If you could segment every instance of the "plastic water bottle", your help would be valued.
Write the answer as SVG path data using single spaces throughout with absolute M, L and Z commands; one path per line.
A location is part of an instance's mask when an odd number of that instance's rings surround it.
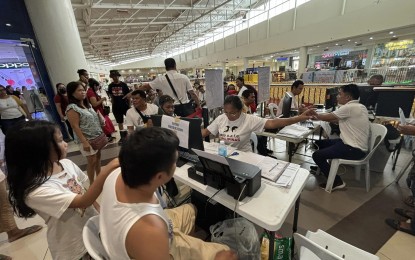
M 222 140 L 221 140 L 218 147 L 218 153 L 221 157 L 222 156 L 226 157 L 227 155 L 227 146 L 226 146 L 224 141 Z

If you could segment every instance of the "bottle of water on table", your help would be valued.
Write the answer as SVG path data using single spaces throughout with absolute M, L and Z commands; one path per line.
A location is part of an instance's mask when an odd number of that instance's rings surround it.
M 222 140 L 221 140 L 218 147 L 218 153 L 221 157 L 222 156 L 226 157 L 227 155 L 227 147 L 224 141 Z

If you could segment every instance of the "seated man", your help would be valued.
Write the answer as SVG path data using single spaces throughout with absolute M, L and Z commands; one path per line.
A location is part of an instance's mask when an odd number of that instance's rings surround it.
M 291 86 L 291 91 L 287 92 L 294 98 L 292 99 L 291 108 L 293 110 L 298 110 L 299 115 L 300 114 L 306 110 L 309 108 L 302 105 L 299 106 L 298 103 L 296 96 L 298 96 L 302 93 L 304 86 L 304 82 L 300 80 L 296 80 Z M 277 113 L 276 115 L 277 117 L 281 115 L 282 114 L 283 102 L 280 101 L 278 107 Z
M 370 128 L 369 126 L 368 113 L 366 107 L 359 103 L 359 88 L 354 84 L 340 86 L 337 98 L 338 104 L 342 106 L 339 109 L 331 113 L 327 113 L 317 114 L 316 118 L 319 120 L 331 122 L 338 122 L 341 132 L 340 139 L 320 140 L 315 142 L 319 149 L 319 150 L 313 153 L 312 157 L 325 176 L 328 177 L 330 169 L 330 166 L 327 160 L 332 159 L 337 159 L 358 160 L 363 158 L 366 154 L 368 150 L 368 144 Z M 345 187 L 345 184 L 337 174 L 334 182 L 332 190 L 340 189 Z M 324 183 L 319 186 L 324 189 L 327 183 Z
M 172 178 L 176 168 L 177 152 L 179 141 L 176 135 L 170 129 L 154 128 L 144 128 L 132 133 L 121 148 L 119 156 L 120 167 L 110 174 L 103 187 L 100 221 L 101 240 L 106 251 L 111 259 L 150 259 L 154 260 L 171 258 L 176 259 L 236 259 L 235 253 L 231 252 L 227 246 L 215 243 L 208 243 L 188 235 L 194 228 L 196 213 L 193 205 L 188 204 L 172 209 L 163 210 L 155 194 L 158 187 L 162 186 Z
M 149 118 L 150 115 L 162 114 L 161 109 L 157 106 L 153 104 L 146 103 L 146 93 L 141 90 L 134 90 L 131 94 L 131 98 L 133 107 L 128 110 L 126 114 L 126 125 L 129 133 L 133 132 L 135 128 L 141 128 L 146 127 L 148 122 L 152 122 Z

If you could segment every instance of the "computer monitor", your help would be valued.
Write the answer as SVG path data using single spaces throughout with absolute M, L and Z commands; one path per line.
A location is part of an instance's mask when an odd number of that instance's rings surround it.
M 191 148 L 192 148 L 204 151 L 203 140 L 201 132 L 201 129 L 202 119 L 198 118 L 188 118 L 182 117 L 178 120 L 184 120 L 189 122 L 189 126 L 188 133 L 189 133 L 187 142 L 188 144 L 188 148 L 180 146 L 179 145 L 179 150 L 184 151 L 186 151 L 193 154 L 192 150 L 191 152 Z M 164 117 L 168 117 L 170 116 L 162 115 L 151 115 L 151 119 L 154 127 L 161 127 L 162 119 Z M 180 140 L 180 135 L 178 135 L 178 136 Z
M 410 117 L 412 106 L 414 101 L 415 91 L 414 89 L 409 89 L 398 88 L 395 90 L 392 88 L 381 87 L 374 90 L 378 93 L 378 97 L 375 112 L 377 116 L 396 117 L 397 119 L 399 116 L 399 108 L 403 108 L 402 109 L 406 118 Z
M 332 88 L 328 88 L 327 87 L 326 92 L 325 109 L 332 109 L 334 110 L 337 104 L 338 87 L 334 87 Z
M 283 102 L 282 109 L 282 111 L 281 118 L 289 118 L 290 116 L 291 109 L 293 97 L 292 96 L 290 93 L 286 92 L 284 97 L 282 101 L 280 102 Z
M 374 86 L 370 86 L 369 85 L 365 86 L 358 86 L 359 91 L 360 95 L 359 102 L 368 108 L 374 109 L 377 102 L 377 93 L 373 90 Z

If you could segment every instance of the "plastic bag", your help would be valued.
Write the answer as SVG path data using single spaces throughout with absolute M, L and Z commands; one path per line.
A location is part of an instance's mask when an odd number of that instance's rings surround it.
M 257 232 L 253 224 L 247 220 L 243 218 L 237 218 L 235 219 L 228 219 L 211 226 L 210 231 L 212 235 L 212 242 L 224 244 L 228 246 L 235 251 L 237 251 L 240 260 L 260 260 L 260 246 Z
M 291 260 L 291 250 L 292 238 L 288 237 L 276 237 L 274 241 L 274 257 L 271 259 L 278 260 Z M 261 251 L 261 260 L 268 260 L 269 252 L 269 240 L 267 232 L 262 234 Z

